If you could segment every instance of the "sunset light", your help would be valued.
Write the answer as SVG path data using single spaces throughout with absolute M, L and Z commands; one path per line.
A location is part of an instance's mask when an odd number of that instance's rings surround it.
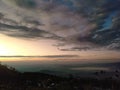
M 120 90 L 120 0 L 0 0 L 0 90 L 61 90 Z

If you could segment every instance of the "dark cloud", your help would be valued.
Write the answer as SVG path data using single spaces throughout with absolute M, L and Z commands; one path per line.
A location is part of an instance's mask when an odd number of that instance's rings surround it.
M 120 3 L 120 1 L 118 0 L 113 1 L 109 0 L 104 0 L 104 2 L 101 2 L 101 0 L 94 2 L 88 1 L 90 0 L 84 1 L 81 0 L 80 3 L 80 7 L 81 9 L 79 9 L 80 11 L 83 8 L 84 8 L 83 10 L 85 11 L 79 13 L 83 13 L 85 16 L 86 17 L 91 18 L 88 20 L 92 23 L 96 23 L 96 28 L 95 28 L 88 34 L 86 35 L 88 36 L 81 37 L 81 34 L 78 38 L 77 36 L 76 39 L 78 42 L 90 42 L 96 45 L 98 45 L 98 48 L 103 48 L 107 47 L 106 48 L 111 50 L 112 49 L 118 50 L 119 49 L 120 41 L 119 43 L 120 37 L 119 20 L 118 18 L 117 18 L 113 20 L 112 18 L 114 17 L 114 18 L 119 16 L 120 15 L 115 16 L 114 12 L 117 12 L 118 13 L 120 9 L 119 7 Z M 106 24 L 107 22 L 109 26 L 109 29 L 104 29 L 107 28 L 103 25 Z M 110 20 L 110 16 L 112 15 L 111 21 Z M 85 4 L 83 4 L 81 6 L 81 2 Z M 87 47 L 83 47 L 83 49 L 85 48 Z M 110 22 L 112 23 L 110 24 L 109 24 Z M 96 3 L 95 5 L 93 4 Z M 87 9 L 87 13 L 86 11 Z M 81 51 L 81 48 L 80 49 Z
M 0 12 L 0 20 L 4 18 L 4 14 Z
M 32 17 L 24 17 L 22 21 L 22 23 L 25 22 L 23 23 L 30 24 L 36 26 L 44 26 L 46 24 L 43 24 L 41 20 L 41 23 L 40 20 L 33 19 Z
M 15 37 L 28 38 L 34 38 L 32 39 L 36 38 L 40 38 L 53 39 L 58 39 L 58 40 L 62 39 L 62 38 L 56 35 L 43 30 L 41 30 L 37 28 L 31 28 L 24 26 L 19 26 L 15 25 L 17 26 L 5 24 L 4 23 L 0 23 L 0 28 L 1 28 L 0 32 L 9 36 Z
M 45 58 L 66 58 L 79 57 L 78 55 L 51 55 L 47 56 L 0 56 L 1 57 L 2 57 L 6 58 L 4 57 L 9 58 L 7 57 L 12 58 L 19 57 L 17 58 L 22 57 L 32 57 L 30 58 L 34 57 Z
M 77 55 L 53 55 L 49 56 L 43 56 L 41 57 L 52 58 L 69 58 L 76 57 L 80 57 Z
M 35 8 L 36 6 L 36 2 L 33 0 L 14 0 L 18 6 L 22 7 L 31 8 Z
M 17 25 L 19 24 L 15 21 L 11 19 L 5 18 L 4 17 L 1 21 L 1 23 L 7 24 L 10 25 Z
M 4 18 L 4 15 L 0 14 L 0 18 L 2 22 L 0 24 L 1 29 L 0 32 L 9 36 L 25 38 L 41 38 L 54 39 L 61 40 L 55 46 L 59 47 L 60 48 L 64 47 L 68 45 L 71 47 L 69 48 L 64 48 L 59 50 L 66 51 L 70 51 L 75 50 L 73 51 L 85 50 L 89 50 L 99 48 L 103 48 L 111 50 L 119 50 L 120 48 L 120 19 L 119 17 L 120 13 L 120 9 L 119 4 L 120 6 L 120 0 L 92 0 L 94 1 L 88 0 L 14 0 L 16 4 L 17 5 L 21 8 L 27 10 L 32 13 L 31 13 L 25 14 L 22 16 L 22 23 L 24 23 L 27 25 L 23 25 L 10 19 Z M 44 22 L 42 21 L 43 19 L 41 14 L 45 15 L 46 18 L 49 18 Z M 47 27 L 48 30 L 40 29 L 41 26 Z M 42 20 L 38 19 L 38 17 L 42 17 Z M 30 19 L 28 14 L 31 14 L 31 15 Z M 35 15 L 33 19 L 32 14 Z M 37 14 L 33 14 L 34 13 L 36 13 Z
M 90 50 L 92 48 L 90 47 L 72 47 L 74 48 L 62 49 L 59 50 L 63 51 L 83 51 Z

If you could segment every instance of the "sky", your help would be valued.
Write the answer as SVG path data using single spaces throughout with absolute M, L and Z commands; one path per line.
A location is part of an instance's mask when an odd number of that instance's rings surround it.
M 120 26 L 119 28 L 120 22 L 120 9 L 119 4 L 120 6 L 120 0 L 65 0 L 0 0 L 0 56 L 0 60 L 12 60 L 11 57 L 37 57 L 31 60 L 46 60 L 61 59 L 78 61 L 87 60 L 102 60 L 107 59 L 112 60 L 116 60 L 120 59 Z M 20 59 L 15 59 L 18 60 Z

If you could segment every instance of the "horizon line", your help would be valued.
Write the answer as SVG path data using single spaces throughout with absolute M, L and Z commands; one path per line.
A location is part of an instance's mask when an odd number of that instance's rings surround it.
M 34 56 L 30 55 L 26 56 L 22 55 L 14 55 L 12 56 L 0 56 L 1 57 L 5 57 L 3 58 L 7 57 L 5 58 L 10 57 L 79 57 L 79 55 L 44 55 L 42 56 L 38 55 Z

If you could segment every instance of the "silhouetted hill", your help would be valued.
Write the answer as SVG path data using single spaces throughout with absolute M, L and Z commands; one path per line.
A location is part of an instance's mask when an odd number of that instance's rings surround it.
M 10 80 L 14 81 L 15 80 L 19 77 L 20 73 L 18 71 L 17 72 L 15 68 L 7 66 L 8 65 L 4 65 L 0 64 L 0 80 L 4 80 L 2 81 L 8 80 L 6 81 Z
M 46 70 L 43 70 L 44 73 L 36 72 L 25 72 L 23 73 L 16 71 L 16 69 L 12 67 L 10 67 L 6 65 L 1 65 L 0 63 L 0 90 L 120 90 L 120 81 L 119 77 L 120 73 L 117 69 L 114 73 L 114 75 L 113 77 L 109 77 L 101 78 L 101 75 L 105 75 L 105 72 L 103 71 L 98 72 L 94 73 L 94 75 L 95 77 L 88 78 L 86 77 L 83 78 L 79 77 L 75 77 L 71 74 L 70 74 L 66 77 L 61 77 L 57 75 L 46 74 L 45 72 L 54 73 L 54 72 Z

